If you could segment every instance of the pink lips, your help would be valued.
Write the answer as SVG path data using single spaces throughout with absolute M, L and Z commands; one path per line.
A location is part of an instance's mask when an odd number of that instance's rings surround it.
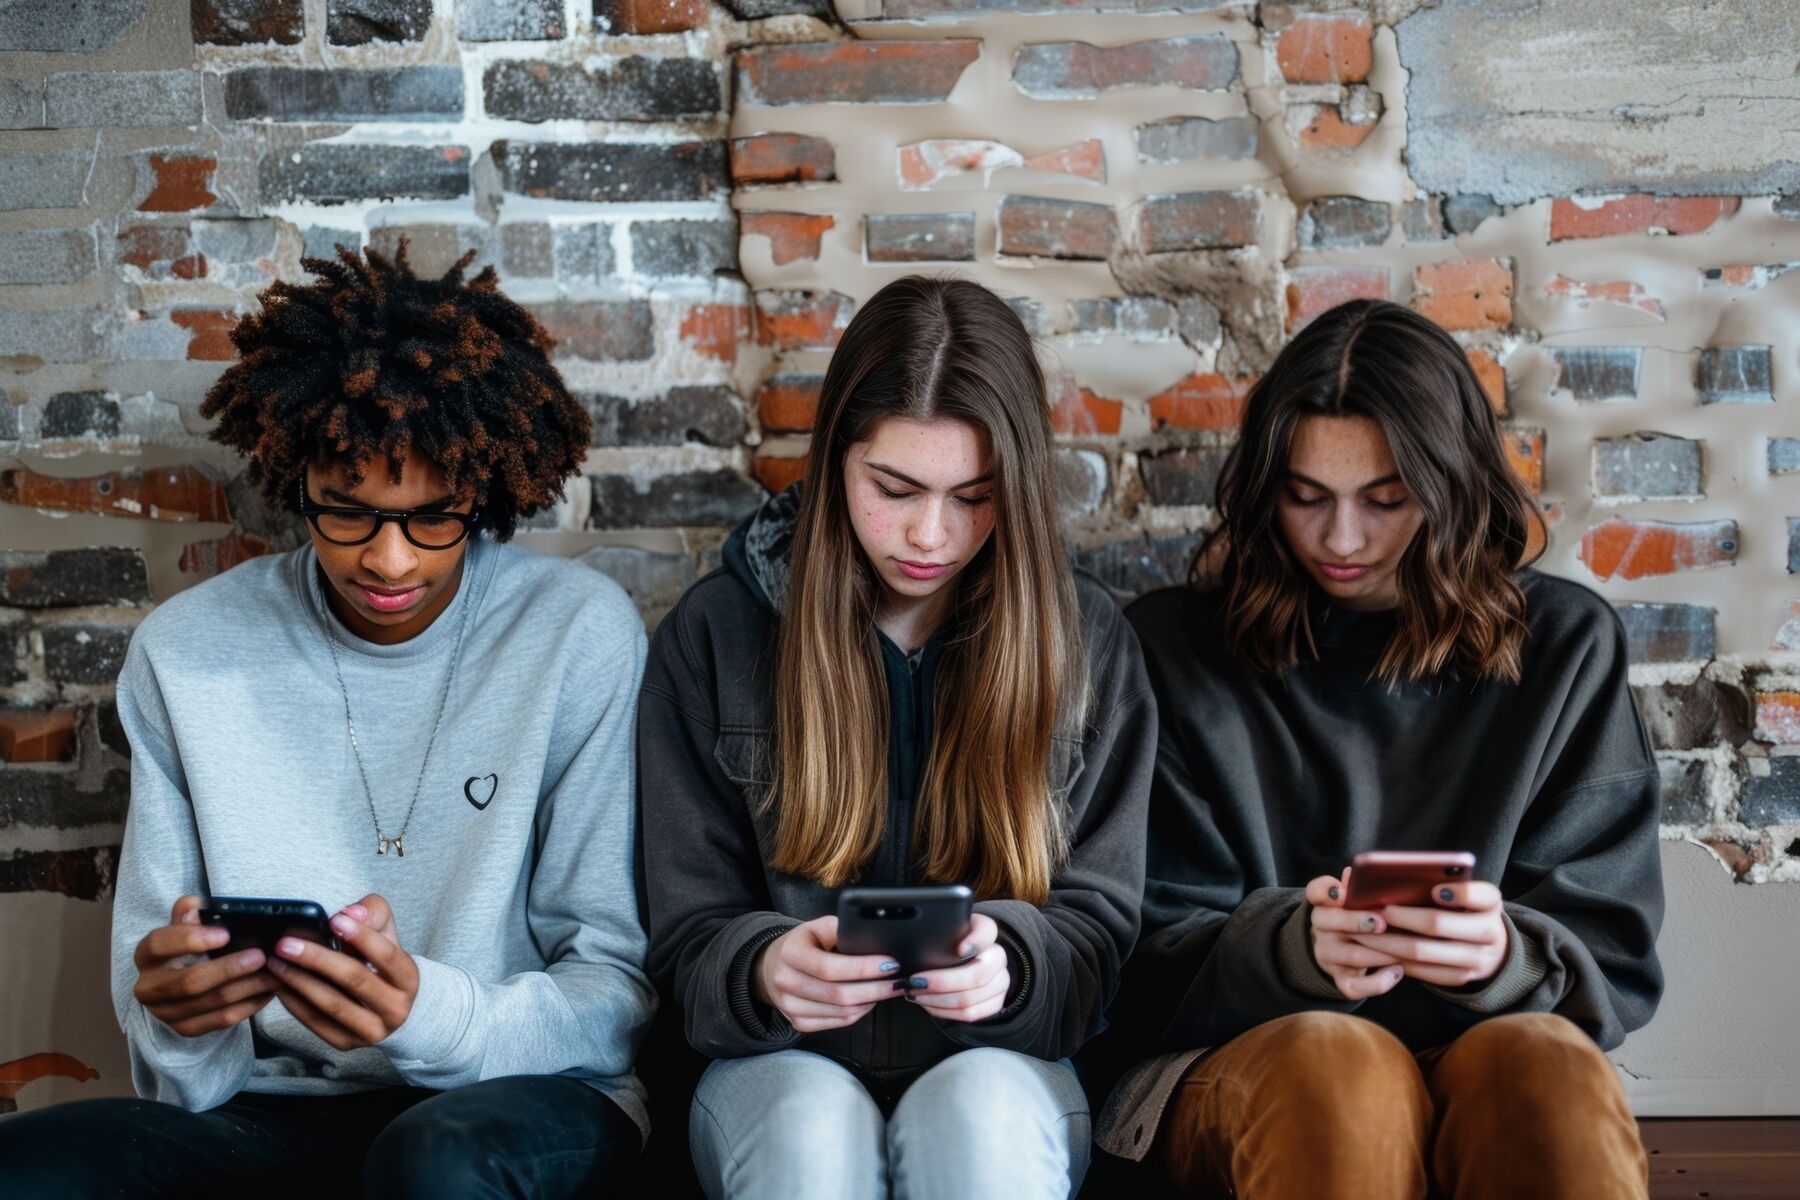
M 1337 582 L 1350 582 L 1360 577 L 1369 570 L 1369 566 L 1349 564 L 1341 565 L 1321 562 L 1317 564 L 1327 578 Z
M 371 608 L 379 612 L 389 613 L 402 611 L 412 606 L 422 597 L 426 589 L 423 585 L 400 592 L 379 592 L 360 584 L 356 585 L 366 604 Z
M 928 580 L 936 578 L 948 570 L 949 564 L 914 562 L 903 560 L 894 560 L 902 572 L 910 578 L 917 580 Z

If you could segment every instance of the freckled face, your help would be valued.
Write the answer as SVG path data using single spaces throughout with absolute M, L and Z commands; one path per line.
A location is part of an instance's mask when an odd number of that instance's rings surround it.
M 1386 437 L 1376 420 L 1359 416 L 1314 416 L 1303 417 L 1296 426 L 1277 510 L 1278 524 L 1291 550 L 1318 587 L 1341 607 L 1371 611 L 1395 607 L 1400 600 L 1395 576 L 1401 559 L 1423 522 L 1424 513 L 1399 475 Z
M 979 551 L 993 532 L 996 506 L 990 449 L 984 431 L 954 417 L 922 422 L 896 417 L 881 421 L 870 438 L 851 447 L 845 461 L 845 484 L 852 525 L 863 552 L 891 597 L 918 601 L 944 592 Z

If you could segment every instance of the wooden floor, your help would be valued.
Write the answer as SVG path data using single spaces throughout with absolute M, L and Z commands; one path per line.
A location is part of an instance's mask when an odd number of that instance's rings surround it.
M 1640 1130 L 1649 1158 L 1651 1200 L 1769 1200 L 1800 1200 L 1800 1118 L 1783 1119 L 1648 1119 L 1640 1121 Z

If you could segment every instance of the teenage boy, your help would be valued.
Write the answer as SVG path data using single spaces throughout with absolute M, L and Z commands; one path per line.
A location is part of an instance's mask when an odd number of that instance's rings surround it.
M 437 280 L 415 277 L 402 247 L 391 263 L 374 252 L 305 262 L 316 282 L 272 285 L 233 335 L 240 356 L 204 400 L 214 439 L 241 452 L 268 499 L 306 517 L 311 543 L 246 564 L 165 602 L 136 631 L 118 686 L 119 713 L 132 747 L 132 802 L 119 864 L 113 935 L 113 991 L 141 1100 L 97 1100 L 25 1114 L 0 1127 L 0 1176 L 48 1194 L 241 1194 L 243 1185 L 353 1184 L 387 1195 L 577 1195 L 626 1178 L 646 1132 L 644 1096 L 631 1062 L 655 1006 L 633 887 L 634 714 L 647 642 L 639 616 L 617 585 L 587 567 L 505 545 L 521 519 L 554 503 L 584 460 L 591 423 L 551 365 L 546 332 L 497 288 L 492 268 L 466 281 L 461 263 Z M 198 920 L 207 895 L 310 899 L 322 904 L 343 950 L 292 937 L 213 959 L 228 931 Z

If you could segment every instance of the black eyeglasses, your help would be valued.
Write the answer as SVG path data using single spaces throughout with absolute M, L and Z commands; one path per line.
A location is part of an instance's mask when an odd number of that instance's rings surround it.
M 308 498 L 303 485 L 300 492 L 300 512 L 323 539 L 335 545 L 352 546 L 371 542 L 385 522 L 396 521 L 407 540 L 416 547 L 426 550 L 444 550 L 459 544 L 479 525 L 479 509 L 466 514 L 446 511 L 396 510 L 318 505 Z

